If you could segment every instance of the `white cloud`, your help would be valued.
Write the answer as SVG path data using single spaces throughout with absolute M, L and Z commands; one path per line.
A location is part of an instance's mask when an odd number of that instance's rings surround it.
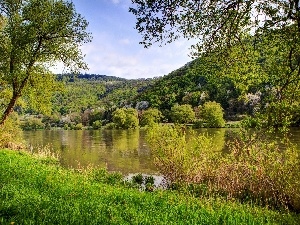
M 138 40 L 127 38 L 120 39 L 119 38 L 104 32 L 94 33 L 93 42 L 86 44 L 81 48 L 83 53 L 86 55 L 85 60 L 88 63 L 89 71 L 81 71 L 83 72 L 121 77 L 130 79 L 135 78 L 144 78 L 161 76 L 165 75 L 182 66 L 192 59 L 188 57 L 189 49 L 191 43 L 184 40 L 179 40 L 179 41 L 162 47 L 154 46 L 148 49 L 143 48 L 143 46 L 138 44 Z M 55 72 L 60 73 L 56 69 Z
M 86 56 L 86 60 L 88 63 L 90 68 L 89 73 L 102 74 L 127 78 L 145 78 L 165 75 L 182 66 L 186 63 L 191 60 L 188 56 L 190 43 L 186 42 L 172 44 L 162 47 L 154 46 L 149 49 L 145 49 L 137 44 L 128 45 L 129 39 L 123 39 L 118 42 L 109 43 L 106 39 L 110 38 L 102 34 L 100 40 L 97 36 L 97 42 L 86 45 L 82 49 Z

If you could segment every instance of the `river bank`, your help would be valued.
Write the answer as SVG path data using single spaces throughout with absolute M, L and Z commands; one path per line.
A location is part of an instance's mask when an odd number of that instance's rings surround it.
M 105 173 L 101 170 L 90 170 L 93 172 L 85 172 L 78 170 L 63 169 L 56 161 L 46 156 L 36 155 L 29 155 L 28 153 L 8 150 L 0 150 L 0 224 L 7 224 L 298 224 L 300 220 L 300 215 L 287 212 L 272 211 L 268 209 L 220 199 L 202 199 L 184 196 L 176 192 L 159 190 L 151 193 L 142 192 L 119 181 L 118 175 Z

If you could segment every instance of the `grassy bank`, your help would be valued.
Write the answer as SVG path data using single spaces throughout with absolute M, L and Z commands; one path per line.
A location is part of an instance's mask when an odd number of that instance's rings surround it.
M 183 196 L 175 192 L 165 191 L 156 191 L 151 193 L 141 192 L 135 189 L 127 187 L 120 183 L 114 181 L 114 177 L 101 172 L 85 173 L 64 169 L 47 158 L 30 155 L 26 153 L 7 150 L 0 150 L 0 224 L 45 224 L 299 224 L 300 215 L 283 212 L 273 211 L 263 208 L 215 199 L 199 199 Z

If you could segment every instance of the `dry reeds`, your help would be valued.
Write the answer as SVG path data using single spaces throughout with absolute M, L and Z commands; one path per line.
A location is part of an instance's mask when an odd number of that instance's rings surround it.
M 254 134 L 247 140 L 233 140 L 229 146 L 229 153 L 225 154 L 219 151 L 214 151 L 214 144 L 210 138 L 204 135 L 191 137 L 188 141 L 184 132 L 180 129 L 168 126 L 161 126 L 150 129 L 148 133 L 148 141 L 155 157 L 155 162 L 160 171 L 171 184 L 175 183 L 182 186 L 191 185 L 199 185 L 206 188 L 205 194 L 212 195 L 222 195 L 229 199 L 238 199 L 242 201 L 250 201 L 262 205 L 277 208 L 288 208 L 296 211 L 300 211 L 300 164 L 299 153 L 295 147 L 289 146 L 283 151 L 276 142 L 260 139 Z

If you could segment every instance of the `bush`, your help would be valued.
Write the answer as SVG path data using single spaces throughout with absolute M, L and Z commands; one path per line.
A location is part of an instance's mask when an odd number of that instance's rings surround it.
M 82 130 L 83 128 L 83 124 L 81 123 L 79 123 L 74 126 L 74 130 Z
M 102 122 L 99 120 L 97 120 L 93 122 L 92 125 L 93 129 L 96 130 L 101 128 L 102 126 Z
M 199 115 L 200 119 L 202 119 L 205 127 L 211 127 L 215 128 L 224 127 L 225 125 L 225 121 L 223 117 L 224 113 L 223 114 L 223 109 L 220 104 L 213 101 L 214 102 L 205 102 L 203 106 L 199 106 Z
M 132 108 L 125 109 L 127 108 L 120 108 L 122 109 L 117 109 L 113 114 L 113 121 L 116 126 L 116 128 L 127 129 L 134 128 L 138 127 L 139 123 L 137 110 L 136 110 Z
M 157 109 L 149 109 L 147 110 L 142 112 L 141 116 L 140 117 L 140 125 L 143 126 L 151 126 L 157 123 L 159 123 L 162 117 L 162 113 Z
M 70 128 L 68 124 L 64 124 L 64 130 L 69 130 Z
M 107 123 L 104 127 L 104 129 L 115 129 L 116 127 L 115 123 Z
M 170 186 L 177 187 L 188 186 L 201 187 L 201 191 L 206 190 L 201 194 L 212 195 L 219 195 L 229 198 L 234 198 L 243 201 L 250 201 L 262 205 L 270 206 L 276 208 L 290 208 L 296 211 L 300 212 L 300 160 L 299 151 L 292 146 L 287 146 L 286 150 L 282 151 L 277 143 L 269 141 L 266 139 L 259 139 L 257 134 L 241 133 L 239 137 L 249 137 L 244 139 L 238 138 L 229 144 L 229 153 L 224 155 L 222 151 L 215 151 L 216 147 L 210 138 L 202 135 L 196 138 L 190 137 L 187 142 L 185 132 L 178 128 L 173 128 L 169 126 L 158 126 L 148 130 L 147 139 L 154 156 L 156 165 L 163 176 L 170 182 Z
M 104 109 L 94 109 L 96 110 L 92 110 L 89 116 L 89 119 L 90 125 L 93 125 L 94 122 L 103 120 L 104 119 L 105 111 Z
M 211 139 L 203 135 L 196 138 L 195 135 L 190 135 L 188 143 L 186 140 L 185 131 L 180 127 L 174 127 L 165 125 L 163 126 L 156 126 L 148 130 L 147 137 L 147 141 L 149 144 L 155 159 L 155 163 L 160 171 L 171 184 L 176 183 L 193 183 L 199 174 L 199 170 L 206 170 L 213 169 L 213 167 L 216 163 L 212 161 L 214 153 L 214 147 Z M 208 171 L 204 172 L 208 174 Z
M 35 118 L 28 118 L 26 119 L 21 124 L 21 128 L 24 130 L 34 130 L 43 129 L 45 128 L 45 124 L 43 123 L 41 119 Z
M 173 122 L 175 123 L 184 124 L 192 122 L 195 120 L 195 113 L 192 108 L 191 105 L 176 105 L 171 108 L 170 116 Z
M 6 148 L 17 149 L 24 148 L 24 146 L 22 143 L 22 131 L 19 126 L 17 115 L 15 113 L 11 113 L 13 114 L 5 121 L 4 125 L 0 126 L 0 148 Z
M 204 124 L 202 120 L 198 119 L 197 119 L 194 121 L 193 128 L 198 129 L 199 128 L 203 128 L 204 126 Z

